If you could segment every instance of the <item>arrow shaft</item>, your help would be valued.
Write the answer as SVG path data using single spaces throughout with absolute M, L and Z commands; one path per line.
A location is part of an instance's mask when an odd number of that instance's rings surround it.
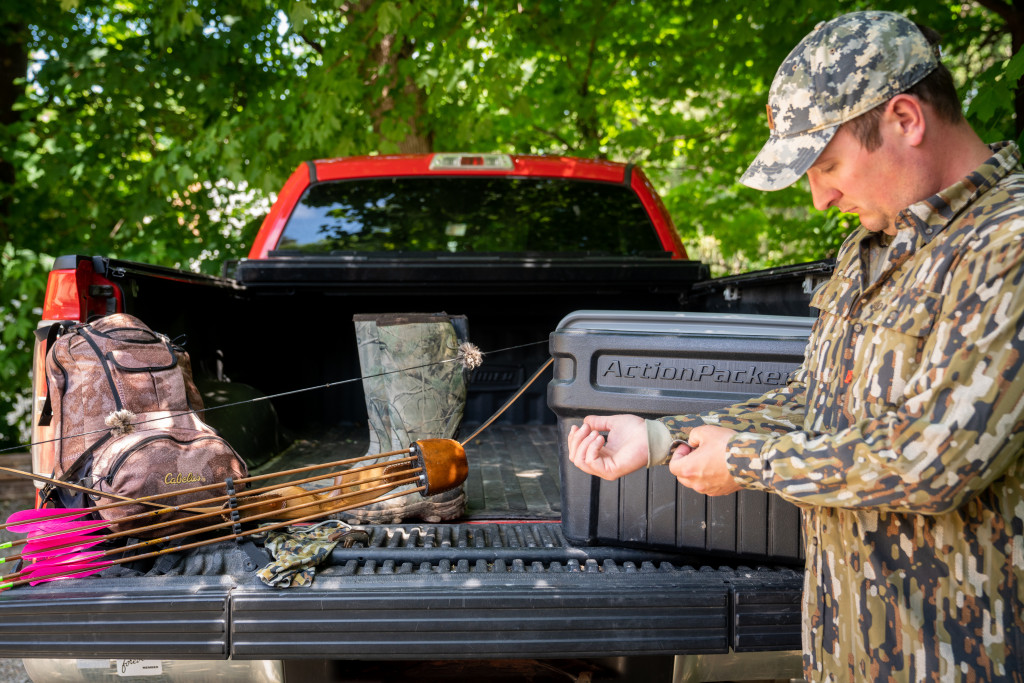
M 140 500 L 118 495 L 112 493 L 99 491 L 98 490 L 69 482 L 63 481 L 43 475 L 23 471 L 17 469 L 0 466 L 0 471 L 18 476 L 48 483 L 57 486 L 93 495 L 98 495 L 115 499 L 124 503 L 140 502 Z

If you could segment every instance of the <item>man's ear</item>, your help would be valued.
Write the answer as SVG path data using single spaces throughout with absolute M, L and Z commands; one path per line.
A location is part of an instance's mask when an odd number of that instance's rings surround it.
M 904 141 L 912 146 L 918 146 L 922 143 L 927 124 L 923 105 L 919 98 L 913 95 L 902 93 L 890 98 L 886 108 L 886 122 L 891 126 L 891 130 L 904 139 Z

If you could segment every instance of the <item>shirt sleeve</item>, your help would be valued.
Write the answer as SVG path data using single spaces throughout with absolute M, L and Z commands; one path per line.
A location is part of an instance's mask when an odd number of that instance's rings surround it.
M 955 509 L 1004 474 L 1024 449 L 1024 382 L 1019 381 L 1024 359 L 1024 261 L 1021 243 L 1024 226 L 1002 230 L 1004 238 L 967 252 L 950 277 L 932 329 L 921 351 L 921 360 L 890 409 L 852 423 L 835 433 L 817 433 L 799 428 L 782 434 L 746 431 L 730 440 L 728 465 L 735 479 L 744 487 L 772 491 L 795 503 L 850 508 L 865 507 L 893 511 L 938 514 Z
M 792 372 L 785 387 L 771 390 L 756 398 L 702 415 L 682 415 L 663 417 L 658 420 L 668 432 L 662 432 L 653 426 L 648 425 L 649 457 L 649 466 L 667 464 L 671 457 L 670 444 L 688 440 L 689 433 L 693 428 L 707 424 L 725 427 L 741 432 L 759 432 L 784 433 L 798 429 L 804 423 L 806 387 L 804 365 Z

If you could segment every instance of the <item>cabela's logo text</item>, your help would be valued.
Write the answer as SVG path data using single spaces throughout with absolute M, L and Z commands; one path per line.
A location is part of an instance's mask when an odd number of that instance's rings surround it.
M 169 473 L 165 475 L 164 482 L 169 485 L 174 484 L 198 484 L 205 483 L 206 479 L 199 474 L 195 473 Z

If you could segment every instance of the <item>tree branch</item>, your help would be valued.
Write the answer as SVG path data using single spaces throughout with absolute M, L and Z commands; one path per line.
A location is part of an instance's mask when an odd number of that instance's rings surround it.
M 564 138 L 554 131 L 541 128 L 535 124 L 531 124 L 531 128 L 540 133 L 552 138 L 563 145 L 568 150 L 574 149 L 573 145 L 566 140 Z
M 296 35 L 305 43 L 312 48 L 321 56 L 323 56 L 324 50 L 323 46 L 319 43 L 309 38 L 303 33 L 297 31 Z

